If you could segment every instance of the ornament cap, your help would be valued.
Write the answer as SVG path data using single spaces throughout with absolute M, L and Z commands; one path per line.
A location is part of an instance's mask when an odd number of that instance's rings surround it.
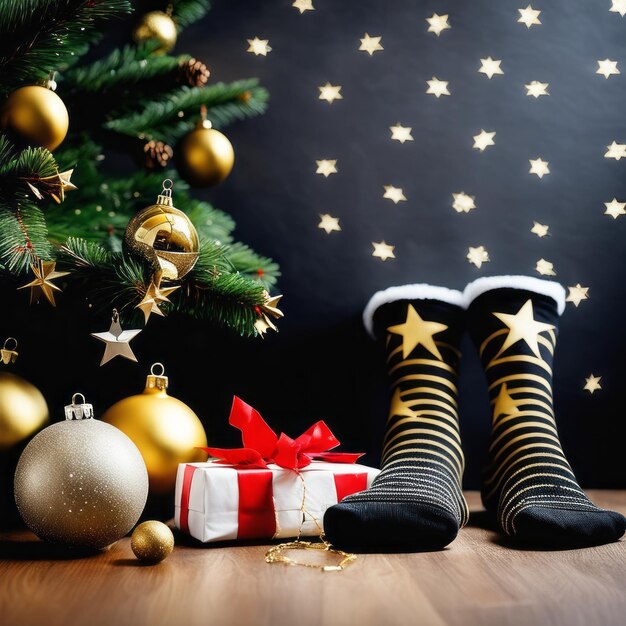
M 92 419 L 94 414 L 93 409 L 93 405 L 87 403 L 84 395 L 78 392 L 72 395 L 72 404 L 65 406 L 65 412 L 66 420 L 75 420 Z M 82 402 L 78 404 L 77 399 L 82 397 Z
M 158 195 L 156 204 L 166 206 L 173 207 L 172 193 L 173 183 L 172 179 L 165 179 L 163 182 L 163 188 L 161 194 Z
M 164 375 L 165 371 L 164 365 L 158 362 L 151 366 L 150 374 L 147 376 L 146 383 L 146 390 L 154 390 L 163 391 L 167 389 L 168 385 L 168 377 Z M 156 373 L 156 368 L 160 368 L 160 373 Z
M 18 354 L 16 350 L 18 344 L 16 338 L 10 337 L 5 340 L 3 347 L 0 350 L 0 360 L 6 365 L 13 363 L 17 360 Z M 11 343 L 12 347 L 8 347 Z

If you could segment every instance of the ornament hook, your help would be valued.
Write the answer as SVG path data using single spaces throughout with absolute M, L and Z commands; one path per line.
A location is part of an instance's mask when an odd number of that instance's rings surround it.
M 10 364 L 15 362 L 18 356 L 18 352 L 16 350 L 18 343 L 16 339 L 12 337 L 8 337 L 5 341 L 3 346 L 0 350 L 0 360 L 6 365 Z M 12 342 L 12 347 L 8 347 L 10 342 Z
M 66 420 L 73 420 L 92 419 L 94 414 L 93 409 L 93 405 L 86 403 L 86 398 L 82 393 L 78 392 L 73 394 L 72 399 L 72 404 L 65 406 L 65 412 Z M 77 400 L 82 397 L 82 402 L 78 403 Z
M 164 365 L 162 363 L 158 362 L 152 365 L 150 371 L 151 375 L 158 376 L 163 376 L 165 371 Z M 156 374 L 155 369 L 156 367 L 160 367 L 161 369 L 160 373 Z
M 170 179 L 165 179 L 162 184 L 162 190 L 157 199 L 157 205 L 173 206 L 172 193 L 172 189 L 174 185 L 173 181 Z

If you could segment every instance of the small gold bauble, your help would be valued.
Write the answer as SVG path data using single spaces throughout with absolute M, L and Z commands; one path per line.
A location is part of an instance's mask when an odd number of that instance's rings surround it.
M 130 221 L 124 234 L 124 244 L 131 252 L 140 256 L 150 262 L 156 271 L 161 271 L 164 280 L 177 280 L 186 275 L 194 266 L 198 258 L 199 240 L 196 229 L 187 215 L 173 206 L 170 188 L 164 186 L 163 194 L 158 196 L 157 203 L 139 211 Z
M 69 125 L 69 119 L 68 112 L 62 99 L 51 90 L 40 86 L 27 86 L 18 89 L 10 94 L 0 111 L 0 129 L 13 133 L 30 145 L 43 147 L 49 150 L 53 150 L 61 144 L 67 133 Z
M 135 29 L 133 35 L 136 42 L 142 42 L 152 39 L 156 39 L 160 44 L 158 48 L 154 51 L 154 54 L 163 55 L 170 51 L 175 45 L 177 38 L 177 30 L 175 22 L 167 13 L 160 11 L 152 11 L 145 14 Z
M 147 377 L 146 386 L 143 393 L 126 398 L 116 403 L 105 412 L 102 419 L 123 431 L 138 447 L 145 461 L 148 471 L 151 494 L 171 494 L 174 490 L 179 463 L 198 462 L 206 459 L 206 453 L 195 448 L 207 446 L 206 434 L 198 417 L 187 405 L 167 394 L 167 377 L 162 374 L 157 375 L 152 373 Z
M 217 130 L 210 127 L 210 122 L 199 122 L 198 127 L 183 137 L 175 153 L 177 167 L 182 177 L 191 185 L 201 187 L 215 185 L 223 181 L 229 174 L 233 168 L 235 156 L 233 146 L 227 137 Z
M 136 527 L 131 536 L 131 548 L 138 560 L 150 563 L 157 563 L 162 561 L 170 555 L 174 547 L 174 537 L 169 527 L 159 521 L 145 521 Z
M 2 372 L 0 376 L 0 451 L 7 449 L 30 436 L 41 428 L 48 420 L 48 409 L 45 399 L 39 390 L 29 382 L 13 374 Z

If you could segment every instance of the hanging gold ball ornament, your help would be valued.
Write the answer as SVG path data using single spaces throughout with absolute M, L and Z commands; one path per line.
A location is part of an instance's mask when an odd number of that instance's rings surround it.
M 197 448 L 207 447 L 207 438 L 201 422 L 192 409 L 179 400 L 167 394 L 168 378 L 161 363 L 153 364 L 144 391 L 140 394 L 125 398 L 115 404 L 106 411 L 102 419 L 123 431 L 138 447 L 144 459 L 148 471 L 151 494 L 171 494 L 174 490 L 179 463 L 206 461 L 206 454 Z
M 197 127 L 182 138 L 175 153 L 176 165 L 181 176 L 191 185 L 197 187 L 203 187 L 215 185 L 223 181 L 230 173 L 233 167 L 235 158 L 233 146 L 227 137 L 219 131 L 211 127 L 211 121 L 204 119 L 198 123 Z
M 177 36 L 177 30 L 175 22 L 168 13 L 161 11 L 152 11 L 145 14 L 135 29 L 133 34 L 135 41 L 139 43 L 153 39 L 155 39 L 160 43 L 159 47 L 154 50 L 153 54 L 163 55 L 170 51 L 176 44 Z
M 161 278 L 167 280 L 177 280 L 185 276 L 194 266 L 198 259 L 199 241 L 197 231 L 187 215 L 173 206 L 172 194 L 171 190 L 173 185 L 172 180 L 166 179 L 163 184 L 163 189 L 155 204 L 142 209 L 130 221 L 124 234 L 124 244 L 130 252 L 139 256 L 151 263 L 155 271 L 162 271 Z
M 40 86 L 25 86 L 14 91 L 10 94 L 0 110 L 0 129 L 14 134 L 25 142 L 32 146 L 44 147 L 51 151 L 58 147 L 63 141 L 67 133 L 69 125 L 69 118 L 67 109 L 61 98 L 50 89 Z
M 159 563 L 169 556 L 173 550 L 174 546 L 174 537 L 172 532 L 168 526 L 159 521 L 145 521 L 136 527 L 131 536 L 131 548 L 136 557 L 141 561 L 148 563 Z
M 138 449 L 124 433 L 108 424 L 93 418 L 93 406 L 85 403 L 82 394 L 75 394 L 70 405 L 65 407 L 66 420 L 47 427 L 31 440 L 20 457 L 15 474 L 15 498 L 18 509 L 26 525 L 43 540 L 70 545 L 101 549 L 120 539 L 132 529 L 142 513 L 148 495 L 148 477 L 145 465 Z M 83 402 L 76 403 L 80 395 Z

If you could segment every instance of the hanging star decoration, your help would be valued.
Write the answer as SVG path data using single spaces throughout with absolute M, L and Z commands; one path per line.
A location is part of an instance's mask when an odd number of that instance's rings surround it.
M 326 233 L 329 234 L 334 231 L 341 232 L 341 228 L 339 224 L 339 218 L 334 217 L 329 214 L 320 214 L 320 221 L 318 225 L 318 228 L 325 230 Z
M 247 52 L 254 54 L 256 56 L 266 56 L 272 49 L 269 44 L 269 40 L 265 39 L 260 39 L 255 36 L 254 39 L 247 39 L 249 46 Z
M 527 90 L 527 96 L 531 96 L 537 99 L 541 96 L 549 96 L 548 88 L 550 83 L 542 83 L 538 81 L 534 80 L 529 83 L 524 85 Z
M 389 245 L 384 241 L 378 242 L 372 242 L 374 249 L 371 256 L 379 258 L 384 262 L 388 259 L 395 259 L 395 253 L 394 255 L 395 246 Z
M 399 122 L 394 126 L 389 127 L 391 132 L 391 139 L 398 141 L 403 144 L 407 141 L 415 141 L 411 133 L 412 129 L 411 127 L 403 127 Z
M 622 18 L 626 15 L 626 0 L 612 0 L 612 5 L 609 11 L 619 13 Z
M 468 250 L 467 258 L 470 264 L 474 264 L 477 268 L 481 268 L 483 263 L 490 262 L 489 254 L 485 247 L 481 245 L 477 247 L 469 247 Z
M 622 158 L 626 158 L 626 144 L 621 144 L 613 141 L 611 145 L 607 146 L 607 151 L 604 156 L 606 158 L 612 158 L 618 161 Z
M 602 376 L 595 376 L 591 373 L 590 376 L 585 379 L 585 384 L 583 388 L 585 390 L 592 394 L 596 391 L 602 389 L 600 383 Z
M 427 32 L 433 32 L 438 38 L 443 31 L 451 28 L 449 21 L 449 14 L 439 15 L 434 12 L 431 17 L 426 19 L 429 25 Z
M 626 214 L 626 202 L 620 202 L 615 198 L 610 202 L 604 203 L 605 207 L 605 214 L 609 215 L 616 219 L 622 215 Z
M 162 271 L 158 270 L 152 277 L 150 284 L 146 290 L 143 299 L 134 307 L 139 309 L 143 312 L 146 325 L 152 313 L 164 317 L 165 315 L 159 305 L 170 302 L 168 296 L 180 287 L 180 285 L 164 288 L 161 287 L 162 275 Z
M 517 23 L 524 23 L 529 30 L 533 25 L 541 25 L 539 18 L 541 11 L 533 9 L 530 4 L 524 9 L 518 9 L 520 16 Z
M 494 138 L 496 134 L 496 131 L 488 132 L 481 128 L 481 132 L 477 135 L 473 136 L 474 143 L 473 148 L 483 152 L 487 147 L 495 145 Z
M 391 185 L 384 185 L 384 191 L 383 198 L 392 200 L 396 204 L 402 201 L 406 201 L 407 199 L 404 194 L 402 188 L 398 188 Z
M 421 413 L 412 410 L 409 404 L 402 399 L 400 388 L 396 387 L 391 400 L 388 420 L 395 416 L 396 417 L 415 417 L 420 415 Z
M 538 222 L 533 220 L 533 226 L 530 230 L 530 232 L 536 235 L 540 238 L 542 238 L 549 235 L 549 226 Z
M 408 304 L 406 320 L 404 323 L 388 327 L 387 332 L 393 334 L 397 334 L 402 336 L 402 345 L 403 359 L 406 359 L 415 349 L 418 345 L 422 345 L 425 349 L 440 360 L 444 360 L 434 340 L 434 335 L 442 332 L 449 327 L 445 324 L 423 320 L 412 304 Z
M 74 170 L 70 169 L 63 172 L 58 172 L 54 175 L 46 177 L 40 177 L 36 179 L 24 179 L 29 188 L 35 197 L 40 200 L 44 198 L 46 194 L 53 198 L 58 205 L 65 200 L 65 193 L 71 191 L 78 189 L 70 180 Z
M 468 213 L 472 210 L 476 208 L 475 200 L 475 196 L 470 196 L 462 191 L 458 193 L 452 193 L 453 200 L 452 207 L 459 213 Z
M 375 52 L 384 50 L 384 49 L 380 42 L 381 42 L 382 36 L 371 36 L 367 33 L 365 33 L 363 38 L 360 39 L 360 46 L 357 50 L 367 52 L 371 57 Z
M 45 261 L 37 258 L 31 265 L 30 268 L 35 277 L 32 281 L 25 285 L 18 287 L 18 290 L 30 288 L 30 304 L 38 302 L 42 294 L 52 306 L 56 306 L 54 292 L 61 292 L 60 288 L 52 282 L 53 280 L 69 274 L 69 272 L 60 272 L 56 271 L 56 261 Z
M 334 86 L 328 82 L 323 86 L 318 87 L 320 92 L 319 97 L 320 100 L 326 100 L 330 104 L 332 104 L 334 100 L 342 99 L 344 98 L 340 92 L 342 87 L 338 85 Z
M 130 341 L 136 337 L 141 331 L 140 329 L 128 330 L 123 330 L 119 318 L 118 310 L 113 308 L 110 328 L 107 332 L 95 333 L 91 333 L 91 336 L 105 343 L 105 351 L 99 366 L 102 366 L 114 358 L 118 356 L 137 362 L 137 359 L 130 346 Z
M 530 167 L 529 173 L 537 175 L 540 179 L 544 176 L 550 173 L 548 165 L 550 164 L 539 157 L 536 159 L 529 159 Z
M 516 414 L 519 412 L 519 402 L 513 399 L 508 390 L 507 384 L 503 383 L 500 387 L 499 392 L 494 404 L 493 415 L 492 417 L 494 425 L 501 415 L 508 416 Z
M 552 263 L 542 258 L 537 261 L 535 269 L 539 274 L 543 275 L 552 276 L 556 276 L 556 273 L 554 269 L 553 263 Z
M 272 296 L 265 290 L 264 295 L 265 299 L 263 304 L 255 307 L 257 313 L 259 317 L 255 323 L 255 328 L 258 334 L 263 338 L 269 328 L 270 329 L 278 333 L 278 329 L 271 318 L 280 319 L 284 317 L 283 313 L 278 307 L 278 305 L 283 296 L 282 295 Z
M 604 75 L 607 80 L 611 75 L 618 75 L 621 73 L 617 66 L 618 61 L 613 61 L 608 58 L 604 60 L 598 60 L 598 69 L 596 70 L 596 74 Z
M 448 89 L 448 81 L 442 81 L 433 76 L 431 80 L 426 81 L 428 86 L 426 93 L 434 95 L 438 100 L 442 95 L 451 96 L 450 92 Z
M 573 303 L 575 307 L 578 307 L 582 300 L 586 300 L 590 297 L 588 295 L 589 287 L 582 287 L 579 283 L 574 286 L 569 286 L 568 288 L 569 292 L 566 298 L 566 302 L 570 302 Z
M 504 73 L 501 67 L 501 60 L 496 60 L 489 56 L 488 58 L 480 59 L 481 63 L 481 67 L 479 68 L 478 72 L 486 75 L 490 79 L 495 75 L 503 75 Z
M 321 160 L 316 160 L 316 167 L 317 165 L 316 174 L 322 175 L 326 178 L 332 174 L 337 173 L 337 169 L 336 165 L 337 163 L 337 159 L 332 160 L 328 159 L 323 159 Z
M 292 7 L 296 8 L 302 14 L 307 11 L 312 11 L 316 9 L 313 5 L 312 0 L 296 0 L 292 3 Z
M 537 358 L 541 358 L 539 347 L 539 335 L 543 332 L 555 329 L 554 325 L 539 322 L 534 319 L 534 313 L 532 304 L 532 300 L 528 299 L 522 306 L 516 314 L 492 313 L 496 318 L 503 322 L 509 330 L 506 338 L 496 356 L 498 356 L 504 352 L 519 341 L 523 340 Z

